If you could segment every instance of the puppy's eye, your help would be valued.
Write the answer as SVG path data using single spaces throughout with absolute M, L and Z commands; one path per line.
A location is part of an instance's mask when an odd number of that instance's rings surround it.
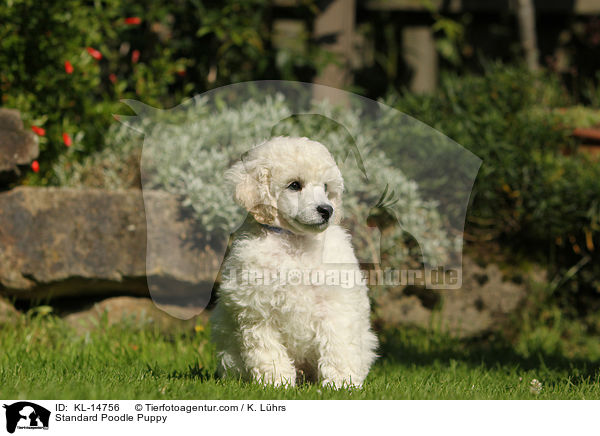
M 328 190 L 328 185 L 326 184 L 324 184 L 324 191 L 327 192 Z
M 300 191 L 302 188 L 301 182 L 295 181 L 288 185 L 288 189 L 292 190 L 293 191 Z

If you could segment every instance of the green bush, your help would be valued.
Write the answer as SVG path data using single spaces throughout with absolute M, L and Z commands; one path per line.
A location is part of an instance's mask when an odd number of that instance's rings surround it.
M 132 35 L 140 30 L 143 26 L 125 24 L 125 18 L 140 11 L 137 7 L 129 12 L 117 1 L 89 2 L 78 0 L 68 0 L 47 3 L 43 8 L 35 0 L 18 0 L 0 4 L 0 35 L 1 95 L 2 105 L 19 109 L 28 123 L 45 128 L 46 134 L 41 139 L 41 175 L 47 176 L 50 161 L 66 150 L 62 133 L 72 136 L 74 151 L 88 153 L 102 147 L 104 134 L 112 119 L 111 114 L 118 111 L 120 97 L 136 96 L 136 87 L 144 81 L 144 97 L 157 99 L 175 79 L 168 57 L 152 58 L 145 53 L 136 65 L 131 62 L 131 46 L 120 50 L 121 44 L 128 43 Z M 95 59 L 87 47 L 98 51 L 100 59 Z M 73 71 L 69 74 L 66 62 L 70 63 Z
M 565 303 L 582 308 L 596 308 L 600 286 L 600 199 L 600 165 L 583 155 L 575 153 L 573 141 L 570 136 L 572 120 L 552 108 L 567 106 L 570 100 L 557 78 L 546 72 L 532 73 L 521 68 L 488 64 L 486 75 L 445 75 L 436 94 L 421 96 L 407 93 L 394 99 L 395 107 L 441 131 L 483 159 L 472 197 L 472 205 L 467 225 L 467 233 L 482 241 L 493 239 L 513 249 L 524 251 L 530 257 L 541 259 L 548 265 Z M 390 137 L 389 150 L 392 154 L 397 146 Z M 427 163 L 415 166 L 415 170 L 427 170 Z
M 42 127 L 46 133 L 41 139 L 40 174 L 30 176 L 29 183 L 48 183 L 53 180 L 52 163 L 67 150 L 62 134 L 67 133 L 72 141 L 71 161 L 76 161 L 82 156 L 103 148 L 106 131 L 113 121 L 112 114 L 122 112 L 119 99 L 133 98 L 158 107 L 169 107 L 179 103 L 184 98 L 211 88 L 235 82 L 265 78 L 310 80 L 310 73 L 319 67 L 314 62 L 327 61 L 310 50 L 283 57 L 271 47 L 270 23 L 272 6 L 268 0 L 222 1 L 171 0 L 128 2 L 120 0 L 62 0 L 44 3 L 43 8 L 36 0 L 10 0 L 0 4 L 0 105 L 20 109 L 27 124 Z M 305 5 L 308 12 L 312 3 L 306 0 Z

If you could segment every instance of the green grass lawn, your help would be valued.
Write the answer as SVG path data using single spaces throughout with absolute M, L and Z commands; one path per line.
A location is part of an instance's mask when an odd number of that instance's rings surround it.
M 492 343 L 468 343 L 411 329 L 380 334 L 382 342 L 381 357 L 373 368 L 362 390 L 336 391 L 313 385 L 284 389 L 258 386 L 235 380 L 220 380 L 214 376 L 215 364 L 213 348 L 208 339 L 208 330 L 199 326 L 196 331 L 162 334 L 152 326 L 143 329 L 125 325 L 114 326 L 102 325 L 86 334 L 77 333 L 58 318 L 48 316 L 21 320 L 15 325 L 0 326 L 0 399 L 284 399 L 600 399 L 598 361 L 582 359 L 568 359 L 563 356 L 540 353 L 526 358 L 507 347 Z M 533 392 L 530 382 L 534 379 L 540 380 L 542 386 L 540 392 Z

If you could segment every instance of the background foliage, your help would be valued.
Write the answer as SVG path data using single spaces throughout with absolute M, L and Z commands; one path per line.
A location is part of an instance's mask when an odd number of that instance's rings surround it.
M 571 135 L 573 123 L 586 124 L 585 112 L 581 107 L 575 111 L 552 110 L 570 105 L 572 100 L 558 78 L 549 72 L 532 73 L 522 68 L 489 63 L 484 76 L 448 74 L 443 77 L 439 91 L 432 95 L 419 96 L 407 93 L 395 97 L 395 106 L 443 132 L 484 160 L 474 187 L 467 231 L 476 242 L 493 241 L 549 266 L 552 279 L 552 290 L 570 312 L 596 311 L 600 289 L 600 257 L 597 252 L 600 245 L 600 166 L 597 161 L 577 152 Z M 388 153 L 393 153 L 399 146 L 390 140 Z M 427 165 L 420 165 L 415 170 L 427 172 Z M 592 116 L 591 123 L 598 122 Z
M 558 70 L 555 59 L 543 57 L 544 70 L 534 74 L 518 66 L 515 35 L 505 17 L 491 28 L 484 18 L 475 23 L 469 16 L 448 17 L 432 12 L 430 20 L 445 72 L 435 93 L 420 96 L 401 90 L 403 74 L 399 59 L 398 26 L 391 15 L 381 15 L 370 28 L 376 39 L 375 68 L 356 75 L 356 86 L 372 96 L 384 96 L 385 102 L 440 130 L 484 160 L 473 193 L 466 235 L 482 252 L 499 245 L 512 263 L 538 261 L 550 270 L 550 280 L 538 302 L 542 306 L 558 304 L 559 310 L 530 310 L 544 322 L 559 324 L 561 313 L 585 319 L 590 333 L 600 333 L 600 323 L 590 318 L 600 307 L 600 164 L 577 152 L 571 133 L 573 127 L 599 125 L 598 115 L 589 108 L 600 108 L 598 57 L 600 26 L 597 19 L 572 23 L 561 45 L 570 54 L 567 72 Z M 28 125 L 46 129 L 40 140 L 40 173 L 29 173 L 25 183 L 118 188 L 139 186 L 140 139 L 122 131 L 111 115 L 126 111 L 118 100 L 129 97 L 166 109 L 209 89 L 236 82 L 261 79 L 312 80 L 314 73 L 331 61 L 306 34 L 301 42 L 307 50 L 282 50 L 272 46 L 272 7 L 268 0 L 170 0 L 127 2 L 119 0 L 65 0 L 41 4 L 33 0 L 8 0 L 0 4 L 0 105 L 19 109 Z M 412 170 L 401 176 L 412 179 L 429 170 L 427 156 L 415 155 Z M 388 137 L 384 167 L 398 158 L 399 138 Z M 317 10 L 315 1 L 303 0 L 298 13 L 309 23 Z M 506 48 L 496 56 L 512 64 L 484 60 L 492 45 Z M 207 193 L 196 189 L 196 203 Z M 564 108 L 583 103 L 588 107 Z M 231 157 L 218 163 L 224 167 Z M 213 126 L 226 121 L 215 119 Z

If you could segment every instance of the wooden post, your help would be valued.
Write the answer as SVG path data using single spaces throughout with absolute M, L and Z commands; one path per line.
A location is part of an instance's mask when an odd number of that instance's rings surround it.
M 406 26 L 402 32 L 402 52 L 404 60 L 411 70 L 411 77 L 409 85 L 409 89 L 416 93 L 424 93 L 434 91 L 437 85 L 438 75 L 438 57 L 432 29 L 428 26 Z
M 527 67 L 532 71 L 539 69 L 538 56 L 535 19 L 535 12 L 533 0 L 517 0 L 517 12 L 521 42 L 525 55 Z
M 342 89 L 352 83 L 351 61 L 353 52 L 356 4 L 355 0 L 332 0 L 316 18 L 314 28 L 314 36 L 317 41 L 324 41 L 321 46 L 336 55 L 337 61 L 326 66 L 322 72 L 314 79 L 314 83 Z M 332 103 L 344 104 L 345 102 L 333 100 L 339 99 L 339 93 L 331 93 L 322 88 L 315 88 L 314 98 L 318 100 L 328 99 Z

